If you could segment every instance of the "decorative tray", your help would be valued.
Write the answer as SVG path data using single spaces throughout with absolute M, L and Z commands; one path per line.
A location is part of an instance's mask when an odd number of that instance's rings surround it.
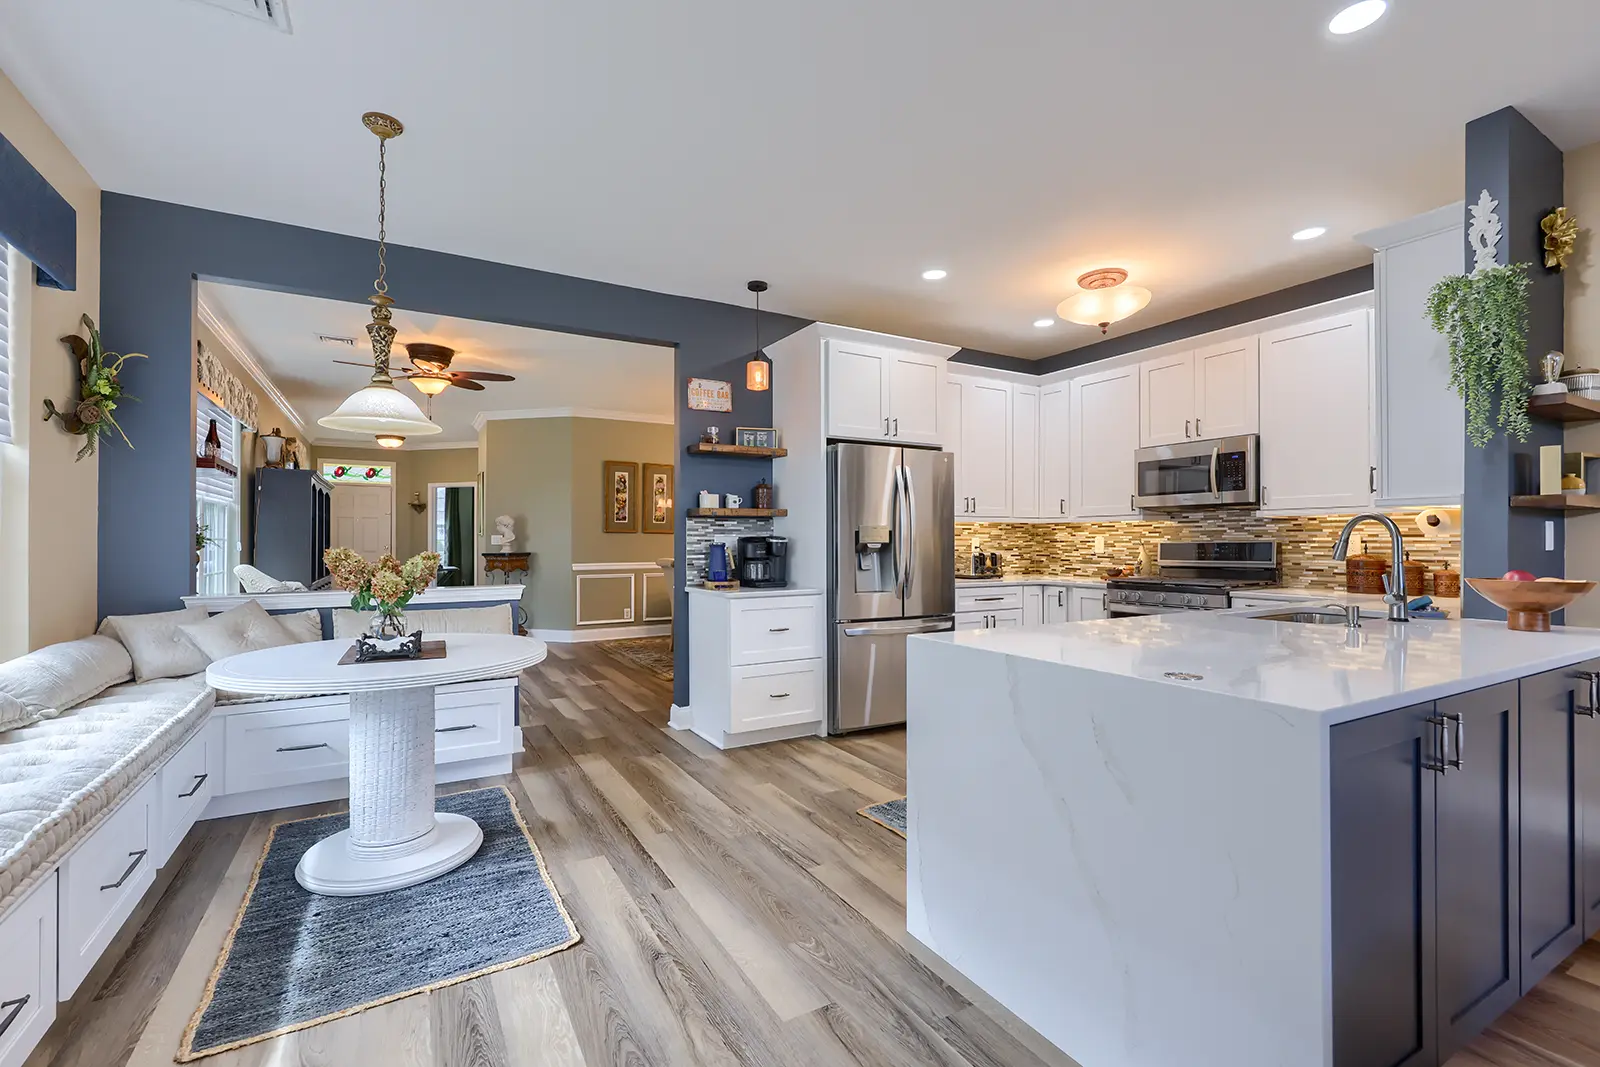
M 356 638 L 355 642 L 338 661 L 338 665 L 345 665 L 396 660 L 433 659 L 442 659 L 446 657 L 446 643 L 442 640 L 423 641 L 420 629 L 408 637 L 394 642 L 379 642 L 363 635 Z

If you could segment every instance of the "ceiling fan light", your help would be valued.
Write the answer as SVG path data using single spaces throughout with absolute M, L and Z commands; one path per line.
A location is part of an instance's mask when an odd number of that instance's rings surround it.
M 318 424 L 330 429 L 363 434 L 410 435 L 430 435 L 442 432 L 442 428 L 428 420 L 416 403 L 387 383 L 375 381 L 351 395 L 331 414 L 318 420 Z
M 431 376 L 413 376 L 410 380 L 411 384 L 420 392 L 431 397 L 439 394 L 451 385 L 450 378 Z
M 396 434 L 378 434 L 375 439 L 379 445 L 384 448 L 395 449 L 399 448 L 404 444 L 405 438 Z

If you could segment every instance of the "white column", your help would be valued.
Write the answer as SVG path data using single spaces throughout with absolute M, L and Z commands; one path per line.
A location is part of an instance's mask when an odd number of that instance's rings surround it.
M 350 694 L 350 777 L 351 785 L 350 852 L 354 858 L 376 857 L 417 840 L 434 829 L 435 752 L 434 747 L 435 696 L 432 688 L 422 687 L 359 693 Z

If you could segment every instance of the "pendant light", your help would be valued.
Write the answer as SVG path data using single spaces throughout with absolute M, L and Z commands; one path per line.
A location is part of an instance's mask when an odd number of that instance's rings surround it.
M 765 391 L 770 390 L 772 363 L 763 355 L 760 338 L 760 294 L 768 290 L 768 283 L 760 280 L 752 280 L 747 283 L 747 289 L 755 295 L 755 326 L 756 346 L 754 355 L 747 364 L 747 376 L 746 385 L 748 391 Z
M 319 425 L 330 429 L 375 435 L 379 445 L 386 448 L 400 448 L 407 436 L 423 436 L 440 433 L 442 428 L 429 420 L 415 402 L 395 388 L 389 369 L 391 348 L 396 332 L 391 323 L 393 299 L 387 295 L 386 271 L 386 141 L 402 134 L 403 126 L 396 118 L 377 112 L 368 112 L 362 116 L 363 125 L 379 139 L 378 272 L 373 295 L 368 298 L 374 306 L 367 329 L 373 350 L 373 374 L 369 384 L 350 396 L 331 414 L 318 420 Z
M 1057 313 L 1061 319 L 1083 325 L 1099 325 L 1104 335 L 1111 324 L 1125 319 L 1141 310 L 1149 304 L 1153 294 L 1147 289 L 1123 284 L 1128 276 L 1127 270 L 1119 268 L 1104 268 L 1085 273 L 1077 279 L 1081 291 L 1058 304 Z

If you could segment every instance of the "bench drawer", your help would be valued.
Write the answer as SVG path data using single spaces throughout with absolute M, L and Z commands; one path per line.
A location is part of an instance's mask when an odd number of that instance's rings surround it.
M 153 823 L 160 775 L 148 781 L 67 855 L 59 869 L 60 934 L 58 987 L 60 1000 L 69 999 L 153 882 L 157 865 L 154 854 Z
M 219 724 L 212 721 L 195 734 L 164 765 L 159 776 L 159 801 L 157 808 L 156 867 L 163 867 L 214 794 L 220 761 Z
M 737 665 L 811 659 L 822 656 L 821 597 L 794 596 L 735 600 L 731 613 L 731 664 Z
M 21 1067 L 50 1027 L 56 1015 L 57 991 L 57 875 L 53 873 L 39 881 L 0 921 L 0 1008 L 0 1067 Z
M 513 681 L 500 687 L 467 691 L 438 690 L 436 694 L 435 739 L 436 762 L 442 764 L 514 753 L 521 750 L 521 735 L 515 723 L 516 688 Z
M 326 704 L 228 715 L 225 720 L 225 780 L 229 794 L 304 783 L 330 781 L 348 777 L 349 757 L 348 701 L 342 698 Z
M 811 722 L 821 723 L 823 716 L 822 690 L 823 660 L 815 660 L 740 667 L 734 669 L 731 696 L 730 732 L 743 732 Z

